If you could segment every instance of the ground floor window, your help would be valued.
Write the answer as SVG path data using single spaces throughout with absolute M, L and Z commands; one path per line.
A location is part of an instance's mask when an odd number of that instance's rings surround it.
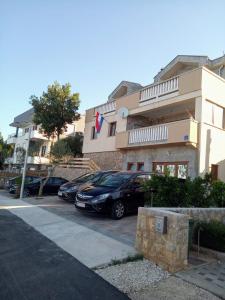
M 137 171 L 144 171 L 144 162 L 138 162 L 137 165 Z
M 127 170 L 134 171 L 144 171 L 144 162 L 136 162 L 138 163 L 134 162 L 128 162 L 127 165 Z
M 128 162 L 127 166 L 127 170 L 130 171 L 135 171 L 136 169 L 135 163 L 129 162 Z
M 187 178 L 188 174 L 188 162 L 153 162 L 153 170 L 154 172 L 166 174 L 166 173 L 170 176 L 175 176 L 179 178 L 183 178 L 183 179 Z
M 41 152 L 41 157 L 44 157 L 46 153 L 46 150 L 47 148 L 45 144 L 43 147 L 42 145 Z

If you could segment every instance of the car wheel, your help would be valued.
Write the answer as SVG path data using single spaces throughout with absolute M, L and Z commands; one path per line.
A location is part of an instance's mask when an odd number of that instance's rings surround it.
M 122 218 L 125 214 L 125 207 L 122 201 L 119 200 L 119 201 L 114 202 L 111 209 L 111 216 L 112 218 L 117 220 Z
M 25 189 L 23 192 L 23 197 L 29 197 L 30 195 L 30 193 L 28 189 Z

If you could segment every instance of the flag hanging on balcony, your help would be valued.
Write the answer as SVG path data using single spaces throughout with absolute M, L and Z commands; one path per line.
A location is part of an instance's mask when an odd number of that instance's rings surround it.
M 100 132 L 104 118 L 98 111 L 96 114 L 96 120 L 95 124 L 96 132 L 99 133 L 100 133 Z

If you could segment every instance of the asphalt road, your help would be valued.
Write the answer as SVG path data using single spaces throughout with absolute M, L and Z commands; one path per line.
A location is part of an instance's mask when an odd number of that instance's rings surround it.
M 78 261 L 55 244 L 28 225 L 19 218 L 5 209 L 0 210 L 0 300 L 28 300 L 40 300 L 74 299 L 78 300 L 107 299 L 130 299 Z

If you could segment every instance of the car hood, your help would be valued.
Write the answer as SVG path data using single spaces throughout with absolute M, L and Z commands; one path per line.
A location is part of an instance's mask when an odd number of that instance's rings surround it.
M 111 187 L 99 186 L 88 185 L 79 190 L 79 193 L 95 197 L 102 194 L 114 192 L 116 189 Z
M 60 186 L 60 190 L 67 190 L 71 188 L 71 187 L 75 187 L 75 186 L 79 187 L 79 184 L 77 183 L 72 182 L 68 182 Z

